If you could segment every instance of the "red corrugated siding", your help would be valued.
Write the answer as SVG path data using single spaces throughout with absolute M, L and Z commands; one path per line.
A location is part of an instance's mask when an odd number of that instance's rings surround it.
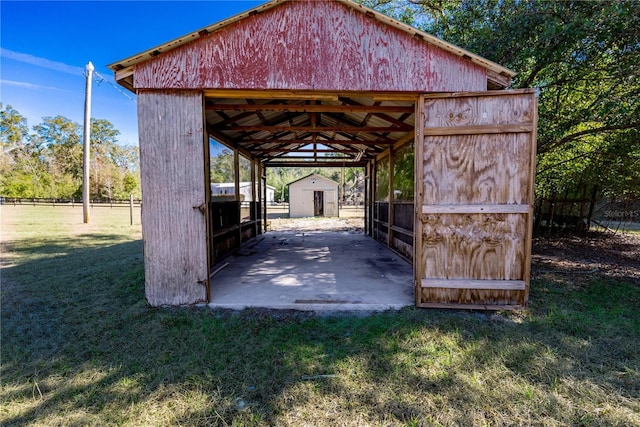
M 486 70 L 481 67 L 378 21 L 339 3 L 328 1 L 296 1 L 287 3 L 228 26 L 221 30 L 148 61 L 135 66 L 134 83 L 136 88 L 171 89 L 276 89 L 346 91 L 402 91 L 423 92 L 486 91 Z

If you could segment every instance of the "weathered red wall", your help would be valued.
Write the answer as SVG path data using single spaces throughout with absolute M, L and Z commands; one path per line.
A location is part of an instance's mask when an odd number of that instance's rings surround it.
M 486 90 L 486 70 L 481 67 L 337 2 L 327 1 L 292 1 L 230 25 L 218 31 L 135 66 L 134 81 L 135 88 L 176 89 L 279 89 L 345 91 L 397 91 L 426 92 L 479 91 Z

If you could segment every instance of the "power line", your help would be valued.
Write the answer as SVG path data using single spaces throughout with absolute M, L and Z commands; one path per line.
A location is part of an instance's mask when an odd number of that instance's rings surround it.
M 130 100 L 134 101 L 134 99 L 128 94 L 121 89 L 108 79 L 106 78 L 96 71 L 93 71 L 93 80 L 96 84 L 100 85 L 102 82 L 106 82 L 116 90 L 124 96 L 128 98 Z M 86 79 L 86 72 L 84 72 L 83 75 Z
M 95 80 L 98 85 L 104 81 L 105 81 L 124 96 L 133 101 L 133 98 L 126 93 L 109 80 L 104 77 L 99 73 L 96 71 L 94 71 L 94 74 L 100 78 L 99 82 L 97 79 Z

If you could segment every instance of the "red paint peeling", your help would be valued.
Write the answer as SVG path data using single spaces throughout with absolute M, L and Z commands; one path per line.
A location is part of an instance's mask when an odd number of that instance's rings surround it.
M 296 1 L 285 3 L 256 15 L 248 17 L 135 66 L 134 79 L 136 88 L 172 89 L 281 89 L 339 91 L 396 91 L 429 92 L 478 91 L 486 90 L 486 70 L 482 67 L 388 25 L 384 24 L 340 3 L 327 1 Z

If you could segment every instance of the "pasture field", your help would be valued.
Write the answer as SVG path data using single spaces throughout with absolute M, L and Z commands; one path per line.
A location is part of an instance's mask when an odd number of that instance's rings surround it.
M 627 254 L 637 250 L 639 239 L 618 243 L 621 269 L 607 268 L 612 261 L 600 254 L 598 269 L 586 262 L 590 246 L 572 252 L 562 249 L 571 243 L 551 241 L 534 258 L 531 304 L 527 311 L 495 313 L 409 309 L 365 315 L 323 316 L 291 311 L 277 312 L 256 309 L 234 312 L 197 308 L 152 308 L 146 305 L 139 210 L 131 227 L 128 208 L 93 207 L 91 224 L 83 225 L 81 208 L 1 206 L 2 260 L 1 283 L 0 426 L 434 426 L 639 426 L 640 422 L 640 269 Z

